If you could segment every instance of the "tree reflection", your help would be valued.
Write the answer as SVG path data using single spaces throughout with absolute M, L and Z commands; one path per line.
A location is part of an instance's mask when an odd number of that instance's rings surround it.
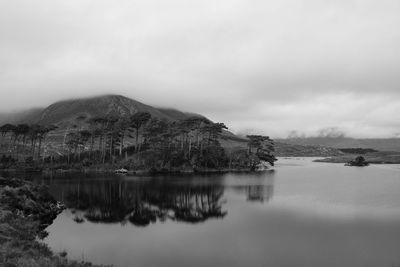
M 157 221 L 161 222 L 168 220 L 180 221 L 190 223 L 196 223 L 203 222 L 211 218 L 224 218 L 228 212 L 222 210 L 222 199 L 224 192 L 223 187 L 219 185 L 199 185 L 195 186 L 164 183 L 159 181 L 139 182 L 132 182 L 122 180 L 114 181 L 113 180 L 95 181 L 97 182 L 80 180 L 63 185 L 61 191 L 57 193 L 69 208 L 82 211 L 85 219 L 92 222 L 111 223 L 121 222 L 122 224 L 129 222 L 137 226 L 146 226 Z
M 265 202 L 263 201 L 269 202 L 271 199 L 272 201 L 274 186 L 272 185 L 251 185 L 246 188 L 247 194 L 247 200 L 250 201 L 254 201 Z

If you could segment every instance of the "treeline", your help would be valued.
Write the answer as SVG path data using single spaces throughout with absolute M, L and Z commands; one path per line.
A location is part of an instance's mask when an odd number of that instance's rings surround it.
M 3 152 L 2 161 L 6 158 L 14 160 L 18 160 L 20 153 L 24 156 L 29 155 L 32 160 L 36 158 L 38 160 L 41 156 L 42 144 L 44 143 L 46 138 L 49 133 L 58 127 L 52 125 L 46 126 L 41 125 L 37 124 L 30 125 L 26 124 L 20 124 L 16 125 L 10 124 L 5 124 L 0 127 L 0 132 L 1 138 L 0 142 L 1 152 Z
M 153 117 L 148 112 L 139 112 L 129 116 L 107 115 L 109 116 L 88 118 L 84 116 L 79 116 L 75 119 L 77 123 L 68 129 L 63 136 L 62 147 L 57 148 L 61 154 L 57 156 L 52 155 L 45 158 L 43 162 L 65 164 L 80 164 L 84 166 L 112 164 L 131 169 L 149 169 L 170 171 L 177 169 L 201 169 L 242 168 L 256 169 L 263 162 L 267 162 L 272 165 L 276 159 L 273 154 L 274 150 L 274 143 L 268 136 L 252 135 L 248 136 L 247 148 L 225 150 L 219 141 L 224 138 L 223 131 L 228 128 L 222 123 L 214 123 L 203 117 L 194 116 L 183 120 L 175 121 L 169 121 Z M 40 152 L 43 142 L 50 131 L 55 130 L 55 126 L 23 125 L 15 126 L 8 124 L 1 127 L 1 132 L 4 139 L 8 138 L 9 142 L 8 149 L 15 149 L 14 154 L 18 154 L 18 143 L 26 150 L 27 146 L 27 140 L 31 141 L 30 147 L 32 159 L 40 159 Z

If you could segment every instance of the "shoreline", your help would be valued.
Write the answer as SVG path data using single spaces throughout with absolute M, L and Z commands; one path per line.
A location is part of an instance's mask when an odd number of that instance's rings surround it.
M 28 173 L 32 174 L 37 173 L 37 174 L 44 173 L 91 173 L 114 174 L 123 174 L 140 176 L 155 175 L 153 176 L 162 175 L 194 175 L 198 174 L 201 175 L 214 174 L 237 173 L 261 173 L 267 171 L 273 171 L 275 168 L 271 167 L 267 169 L 257 170 L 251 170 L 247 168 L 239 169 L 230 168 L 220 169 L 208 169 L 186 170 L 129 170 L 125 173 L 117 173 L 116 169 L 102 168 L 80 168 L 60 169 L 48 168 L 38 171 L 26 171 L 23 169 L 9 168 L 11 169 L 0 169 L 0 172 L 15 173 Z
M 374 157 L 366 155 L 364 155 L 366 161 L 370 164 L 374 165 L 378 165 L 389 164 L 389 165 L 396 164 L 400 164 L 400 158 L 399 156 L 393 157 Z M 345 156 L 333 157 L 329 157 L 321 159 L 317 159 L 313 162 L 328 163 L 345 164 L 351 161 L 352 159 L 353 161 L 356 156 L 355 155 L 349 156 Z
M 61 252 L 56 254 L 42 241 L 48 234 L 45 229 L 51 224 L 57 216 L 65 207 L 54 199 L 49 193 L 46 186 L 35 184 L 25 180 L 13 178 L 4 178 L 0 177 L 0 265 L 9 266 L 38 266 L 93 267 L 100 266 L 85 262 L 79 262 L 67 259 L 67 252 Z

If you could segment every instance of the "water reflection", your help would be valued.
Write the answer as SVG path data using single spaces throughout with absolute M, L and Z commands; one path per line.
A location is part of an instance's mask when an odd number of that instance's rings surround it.
M 60 214 L 48 229 L 49 235 L 45 241 L 55 252 L 67 251 L 70 258 L 80 260 L 84 254 L 86 259 L 97 264 L 113 264 L 120 267 L 131 266 L 196 266 L 202 267 L 211 266 L 329 266 L 333 267 L 396 266 L 400 263 L 400 197 L 399 193 L 400 183 L 398 168 L 383 166 L 371 166 L 366 169 L 350 168 L 334 164 L 312 163 L 310 159 L 298 160 L 286 160 L 276 171 L 262 174 L 233 174 L 195 177 L 187 176 L 183 177 L 143 178 L 108 176 L 103 178 L 97 175 L 87 176 L 71 175 L 43 178 L 37 181 L 48 183 L 54 196 L 68 203 L 73 208 Z M 78 224 L 74 217 L 84 219 L 84 223 Z M 134 225 L 149 225 L 139 228 Z
M 274 186 L 272 185 L 252 185 L 247 187 L 247 201 L 256 202 L 268 202 L 273 199 Z
M 118 223 L 125 224 L 128 222 L 137 226 L 146 226 L 157 221 L 163 222 L 167 219 L 191 223 L 196 223 L 205 221 L 211 218 L 223 218 L 227 215 L 227 211 L 223 210 L 223 203 L 224 187 L 219 184 L 192 185 L 168 183 L 162 178 L 152 178 L 141 180 L 132 180 L 115 177 L 115 179 L 103 179 L 97 180 L 85 179 L 73 180 L 67 179 L 50 182 L 50 189 L 53 195 L 58 199 L 62 200 L 72 212 L 76 214 L 75 221 L 81 223 L 83 218 L 91 222 L 112 223 Z
M 227 184 L 231 186 L 238 193 L 246 196 L 246 201 L 251 202 L 267 203 L 272 201 L 274 195 L 275 179 L 276 170 L 271 170 L 265 172 L 246 174 L 233 174 L 227 175 L 226 180 L 233 180 L 236 182 L 227 182 Z

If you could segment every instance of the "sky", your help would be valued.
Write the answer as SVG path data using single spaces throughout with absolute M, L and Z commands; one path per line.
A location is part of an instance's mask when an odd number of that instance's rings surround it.
M 58 100 L 106 94 L 120 94 L 154 106 L 169 107 L 202 114 L 215 121 L 223 122 L 235 133 L 267 134 L 273 137 L 284 137 L 293 132 L 310 136 L 332 131 L 354 137 L 400 137 L 400 1 L 396 0 L 183 0 L 122 0 L 116 1 L 106 0 L 0 0 L 0 112 L 4 112 L 46 106 Z

